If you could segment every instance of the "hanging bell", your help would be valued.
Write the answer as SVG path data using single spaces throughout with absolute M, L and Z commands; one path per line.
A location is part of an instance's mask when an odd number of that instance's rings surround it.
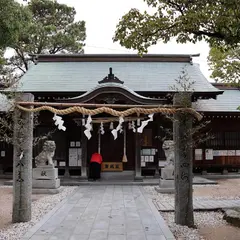
M 110 123 L 110 128 L 111 130 L 115 128 L 114 127 L 113 122 Z

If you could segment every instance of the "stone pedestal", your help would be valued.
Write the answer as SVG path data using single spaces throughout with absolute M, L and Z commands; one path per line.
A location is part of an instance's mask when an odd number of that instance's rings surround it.
M 47 193 L 54 194 L 59 193 L 60 189 L 60 180 L 58 177 L 58 169 L 51 166 L 40 166 L 38 167 L 33 169 L 33 180 L 32 185 L 33 183 L 33 193 L 41 193 L 39 194 Z
M 159 187 L 155 187 L 155 190 L 160 193 L 174 193 L 175 189 L 174 182 L 174 166 L 172 165 L 171 165 L 164 167 L 161 171 L 161 177 L 159 181 Z

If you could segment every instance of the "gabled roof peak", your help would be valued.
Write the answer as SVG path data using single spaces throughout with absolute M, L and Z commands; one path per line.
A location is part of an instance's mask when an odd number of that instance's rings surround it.
M 112 72 L 112 67 L 109 68 L 109 72 L 108 76 L 107 76 L 102 80 L 98 82 L 99 84 L 106 83 L 118 83 L 123 84 L 124 82 L 119 79 L 115 76 L 114 75 Z

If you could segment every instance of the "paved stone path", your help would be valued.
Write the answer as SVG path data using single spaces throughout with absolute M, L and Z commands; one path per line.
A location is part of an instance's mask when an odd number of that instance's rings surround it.
M 35 226 L 25 235 L 23 239 L 40 240 L 171 240 L 175 239 L 165 222 L 144 190 L 142 186 L 114 186 L 82 186 L 78 188 L 77 192 L 62 203 L 45 216 L 43 220 Z
M 217 210 L 225 208 L 238 207 L 240 206 L 240 200 L 194 200 L 193 202 L 193 206 L 194 210 Z M 159 211 L 166 212 L 170 212 L 174 211 L 174 202 L 166 202 L 162 203 L 159 201 L 154 201 L 154 204 Z

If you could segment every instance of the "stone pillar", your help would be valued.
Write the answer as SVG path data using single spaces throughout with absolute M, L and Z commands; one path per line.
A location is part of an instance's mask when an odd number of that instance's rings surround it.
M 141 174 L 141 148 L 140 137 L 140 133 L 136 132 L 135 135 L 135 175 L 134 180 L 137 181 L 143 181 L 143 178 Z
M 186 113 L 179 113 L 174 114 L 174 120 L 173 127 L 174 131 L 175 155 L 175 166 L 174 170 L 175 180 L 175 223 L 178 224 L 193 227 L 194 223 L 193 210 L 193 201 L 192 196 L 193 192 L 192 185 L 193 179 L 192 166 L 193 168 L 192 159 L 192 116 Z M 181 105 L 185 107 L 191 107 L 191 94 L 186 92 L 182 92 L 180 93 L 176 93 L 174 97 L 174 105 Z
M 31 214 L 32 192 L 32 154 L 33 132 L 33 113 L 25 112 L 20 110 L 16 108 L 14 114 L 14 144 L 13 167 L 13 204 L 12 221 L 13 223 L 20 222 L 26 222 L 31 220 Z M 34 96 L 31 94 L 24 94 L 17 100 L 28 101 L 34 101 Z
M 82 154 L 82 158 L 81 175 L 81 179 L 86 180 L 88 179 L 87 172 L 87 139 L 84 133 L 84 126 L 82 126 L 81 129 L 81 138 Z

